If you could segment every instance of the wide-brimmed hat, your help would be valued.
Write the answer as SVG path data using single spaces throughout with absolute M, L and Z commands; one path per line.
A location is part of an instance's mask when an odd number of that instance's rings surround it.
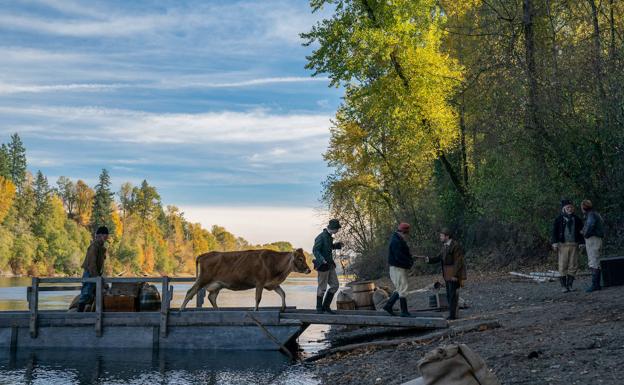
M 100 226 L 96 231 L 96 235 L 109 235 L 109 231 L 107 227 L 105 226 Z
M 337 230 L 341 228 L 341 226 L 338 220 L 339 219 L 331 219 L 328 224 L 327 228 L 331 230 Z

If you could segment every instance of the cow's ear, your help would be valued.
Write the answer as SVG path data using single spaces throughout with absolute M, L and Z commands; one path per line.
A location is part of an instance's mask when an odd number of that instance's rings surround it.
M 303 249 L 302 248 L 298 248 L 297 250 L 296 248 L 296 252 L 301 253 L 303 253 Z

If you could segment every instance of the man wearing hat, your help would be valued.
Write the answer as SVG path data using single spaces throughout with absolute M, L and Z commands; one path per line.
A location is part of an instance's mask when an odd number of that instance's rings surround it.
M 392 315 L 396 315 L 393 310 L 393 306 L 398 299 L 400 303 L 401 316 L 406 317 L 410 316 L 407 306 L 407 300 L 406 296 L 408 291 L 408 272 L 411 268 L 413 264 L 413 259 L 405 239 L 409 233 L 410 227 L 409 223 L 400 223 L 396 232 L 394 232 L 390 240 L 388 257 L 389 269 L 389 275 L 395 287 L 395 290 L 388 300 L 383 309 Z
M 440 229 L 439 239 L 442 244 L 442 248 L 438 256 L 432 258 L 426 257 L 426 263 L 441 263 L 443 276 L 445 281 L 447 298 L 449 313 L 448 319 L 453 320 L 457 318 L 459 305 L 459 290 L 466 278 L 466 268 L 463 249 L 457 240 L 453 239 L 451 231 L 447 228 Z
M 84 272 L 82 278 L 91 278 L 101 276 L 103 275 L 103 271 L 104 261 L 106 257 L 106 252 L 105 243 L 109 235 L 108 227 L 102 226 L 97 229 L 95 238 L 87 249 L 86 257 L 82 265 Z M 78 305 L 78 312 L 84 312 L 86 305 L 92 302 L 95 294 L 96 284 L 89 281 L 89 283 L 83 283 Z
M 560 275 L 560 283 L 563 288 L 562 292 L 568 292 L 572 291 L 572 287 L 578 267 L 578 260 L 579 248 L 584 247 L 585 240 L 581 232 L 583 228 L 583 222 L 579 217 L 574 214 L 575 208 L 571 201 L 564 198 L 561 202 L 561 213 L 555 220 L 553 225 L 552 240 L 552 247 L 558 254 L 558 267 Z
M 336 271 L 336 265 L 333 259 L 332 250 L 341 249 L 343 244 L 340 242 L 333 243 L 333 235 L 337 233 L 341 226 L 337 219 L 331 219 L 327 227 L 316 237 L 312 251 L 315 258 L 313 262 L 315 270 L 318 272 L 318 283 L 316 308 L 317 312 L 321 313 L 325 312 L 334 314 L 330 307 L 333 298 L 339 287 L 339 283 Z M 329 284 L 329 290 L 326 289 Z
M 592 276 L 592 283 L 590 287 L 586 289 L 586 292 L 592 292 L 597 290 L 601 290 L 600 277 L 601 277 L 600 262 L 600 251 L 604 234 L 604 222 L 600 214 L 593 209 L 593 205 L 591 201 L 586 199 L 581 202 L 581 209 L 585 216 L 585 222 L 582 231 L 581 231 L 585 240 L 586 250 L 588 258 L 588 263 Z

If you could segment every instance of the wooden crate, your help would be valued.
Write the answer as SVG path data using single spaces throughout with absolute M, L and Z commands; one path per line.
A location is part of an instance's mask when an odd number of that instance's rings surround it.
M 600 260 L 602 280 L 604 286 L 613 286 L 624 285 L 624 256 L 614 257 L 604 258 Z
M 138 297 L 133 296 L 119 295 L 105 295 L 103 298 L 104 311 L 109 312 L 134 312 L 138 311 Z

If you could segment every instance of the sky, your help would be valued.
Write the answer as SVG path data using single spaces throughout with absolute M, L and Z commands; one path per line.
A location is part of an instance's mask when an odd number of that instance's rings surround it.
M 174 204 L 183 210 L 187 219 L 208 227 L 216 223 L 256 244 L 284 239 L 308 249 L 326 220 L 320 201 L 321 183 L 331 171 L 321 157 L 328 144 L 330 121 L 340 102 L 341 90 L 330 87 L 326 76 L 313 77 L 304 67 L 313 47 L 303 47 L 299 33 L 308 31 L 315 22 L 328 16 L 328 9 L 312 14 L 307 0 L 92 1 L 24 0 L 3 3 L 0 19 L 0 139 L 6 143 L 11 133 L 18 132 L 26 146 L 30 172 L 42 171 L 53 185 L 61 175 L 94 185 L 102 168 L 110 171 L 115 191 L 126 180 L 136 185 L 144 179 L 157 188 L 165 205 Z

